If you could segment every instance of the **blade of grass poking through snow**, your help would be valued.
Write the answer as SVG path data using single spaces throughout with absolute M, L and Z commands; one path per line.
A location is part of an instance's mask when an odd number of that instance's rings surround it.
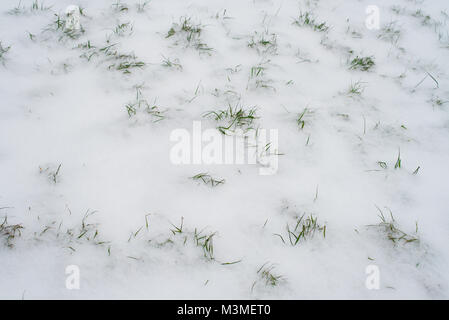
M 325 32 L 329 30 L 329 26 L 324 22 L 318 22 L 311 12 L 300 12 L 298 18 L 294 19 L 293 24 L 301 27 L 305 26 L 310 28 L 315 31 L 320 32 Z
M 214 187 L 225 183 L 225 180 L 223 179 L 216 179 L 211 176 L 207 173 L 200 173 L 196 175 L 190 178 L 197 181 L 202 181 L 204 184 L 209 185 L 212 187 Z
M 379 166 L 383 169 L 387 169 L 388 167 L 386 163 L 382 161 L 379 161 L 377 162 Z
M 296 121 L 298 125 L 301 128 L 299 129 L 303 129 L 305 125 L 305 121 L 303 120 L 305 113 L 306 115 L 307 109 L 306 107 L 303 112 L 299 114 L 299 116 L 297 120 Z
M 170 229 L 174 236 L 175 235 L 178 233 L 179 233 L 179 234 L 183 232 L 183 225 L 184 219 L 185 218 L 181 217 L 181 221 L 180 226 L 175 226 L 174 224 L 170 223 L 174 228 L 175 229 Z
M 401 168 L 402 163 L 400 150 L 399 148 L 398 157 L 395 164 L 394 168 L 396 169 Z
M 228 262 L 221 263 L 221 265 L 231 265 L 236 264 L 241 262 L 243 260 L 236 260 L 238 261 Z
M 148 218 L 151 214 L 147 214 L 146 216 L 145 214 L 145 226 L 147 230 L 149 229 L 149 225 Z

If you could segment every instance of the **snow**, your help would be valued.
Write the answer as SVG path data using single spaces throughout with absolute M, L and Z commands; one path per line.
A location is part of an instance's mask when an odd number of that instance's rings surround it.
M 150 1 L 139 11 L 136 1 L 53 1 L 32 10 L 33 1 L 22 1 L 16 13 L 17 1 L 3 0 L 0 5 L 0 40 L 3 48 L 11 47 L 0 59 L 0 224 L 7 218 L 0 235 L 0 299 L 95 299 L 99 298 L 174 299 L 347 299 L 434 299 L 449 298 L 448 255 L 449 108 L 449 9 L 446 0 L 404 1 L 325 0 L 317 1 L 270 0 L 234 1 Z M 257 107 L 257 127 L 279 130 L 279 167 L 274 175 L 259 175 L 259 165 L 176 165 L 170 161 L 170 134 L 177 129 L 192 131 L 194 121 L 201 121 L 203 128 L 215 128 L 215 120 L 203 117 L 204 112 L 223 109 L 238 102 L 245 108 Z M 295 227 L 297 215 L 314 216 L 320 226 L 326 226 L 325 235 L 319 230 L 293 247 L 289 242 L 286 226 Z M 69 5 L 82 7 L 81 23 L 84 33 L 71 38 L 55 28 L 56 13 L 63 17 Z M 130 69 L 129 75 L 115 69 L 118 62 L 98 49 L 111 45 L 120 53 L 132 54 L 146 65 Z M 136 85 L 148 103 L 157 105 L 164 118 L 160 121 L 140 108 L 130 117 L 125 106 L 136 99 Z M 397 227 L 418 241 L 389 241 L 388 232 L 380 227 L 380 210 L 390 222 L 390 210 Z M 167 37 L 170 28 L 178 28 L 183 16 L 202 26 L 200 37 L 188 44 L 182 31 Z M 292 24 L 304 11 L 330 27 L 326 32 Z M 213 235 L 213 260 L 194 240 L 195 232 L 205 229 L 201 235 Z M 350 70 L 348 62 L 357 57 L 374 57 L 375 66 L 368 71 Z M 68 265 L 78 265 L 80 272 L 80 290 L 66 288 Z M 379 6 L 380 30 L 365 27 L 368 5 Z M 368 290 L 366 268 L 371 265 L 379 267 L 380 289 Z M 189 178 L 203 171 L 226 182 L 214 187 Z M 263 66 L 264 88 L 249 78 L 253 66 Z M 274 286 L 266 283 L 260 272 L 264 267 L 280 277 Z M 277 39 L 274 47 L 247 45 L 265 33 L 264 39 Z M 347 95 L 348 88 L 359 81 L 364 89 L 361 95 Z M 5 226 L 22 225 L 8 242 Z M 385 33 L 382 28 L 391 24 L 401 33 Z M 303 129 L 296 121 L 306 107 Z M 197 40 L 213 50 L 194 49 Z M 163 66 L 164 58 L 183 66 Z M 394 168 L 400 151 L 401 168 Z M 118 33 L 114 33 L 115 27 L 128 22 Z M 96 48 L 79 48 L 88 42 Z M 182 223 L 182 233 L 172 231 Z

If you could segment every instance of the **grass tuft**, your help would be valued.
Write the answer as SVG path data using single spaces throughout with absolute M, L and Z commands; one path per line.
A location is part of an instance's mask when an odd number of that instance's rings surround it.
M 325 239 L 326 233 L 326 225 L 322 225 L 318 224 L 317 218 L 311 215 L 305 218 L 305 213 L 301 216 L 296 218 L 295 226 L 292 230 L 287 222 L 287 227 L 286 225 L 288 239 L 290 244 L 294 246 L 298 245 L 301 241 L 306 241 L 314 236 L 316 232 L 322 233 Z M 284 237 L 278 234 L 274 234 L 279 237 L 285 243 Z
M 387 238 L 395 244 L 401 243 L 406 244 L 414 242 L 419 242 L 419 238 L 417 234 L 418 230 L 418 225 L 416 222 L 416 227 L 414 235 L 407 234 L 398 228 L 397 222 L 393 216 L 392 212 L 388 208 L 389 212 L 389 218 L 386 218 L 384 214 L 380 208 L 376 207 L 380 214 L 378 215 L 381 221 L 375 225 L 368 225 L 368 227 L 374 228 L 378 229 L 385 234 Z
M 6 218 L 5 216 L 4 220 L 0 226 L 0 237 L 5 238 L 5 244 L 10 248 L 14 247 L 13 240 L 16 238 L 21 236 L 21 231 L 24 227 L 20 224 L 16 224 L 14 225 L 8 224 L 7 216 Z
M 258 278 L 253 284 L 251 290 L 252 292 L 257 282 L 262 282 L 265 286 L 270 287 L 274 287 L 278 286 L 281 282 L 285 280 L 285 278 L 281 275 L 275 273 L 272 271 L 276 268 L 274 264 L 268 264 L 268 262 L 267 262 L 260 267 L 257 272 Z
M 349 65 L 349 69 L 354 70 L 369 71 L 375 64 L 374 57 L 372 56 L 364 57 L 360 57 L 358 56 L 351 60 Z
M 247 131 L 253 128 L 254 122 L 257 118 L 256 113 L 256 108 L 254 107 L 247 110 L 240 106 L 232 107 L 230 106 L 226 109 L 206 112 L 203 116 L 204 117 L 212 118 L 216 121 L 222 123 L 217 128 L 221 133 L 225 135 L 228 131 L 232 131 L 236 129 L 241 129 Z
M 8 53 L 11 48 L 11 46 L 5 47 L 4 48 L 1 42 L 0 40 L 0 63 L 1 61 L 3 65 L 6 59 L 5 55 Z
M 329 30 L 329 26 L 324 22 L 318 22 L 311 12 L 305 12 L 303 13 L 301 12 L 298 18 L 294 19 L 294 20 L 293 24 L 302 27 L 306 26 L 312 28 L 312 30 L 319 32 L 325 32 Z
M 223 179 L 216 179 L 207 173 L 200 173 L 190 178 L 196 181 L 202 181 L 204 184 L 209 185 L 212 187 L 214 187 L 225 183 L 225 180 Z

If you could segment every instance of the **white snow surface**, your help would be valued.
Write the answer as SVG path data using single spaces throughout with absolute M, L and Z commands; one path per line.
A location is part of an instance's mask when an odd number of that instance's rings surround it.
M 0 42 L 6 51 L 0 59 L 0 223 L 4 223 L 0 233 L 0 299 L 378 299 L 447 299 L 449 295 L 449 102 L 449 6 L 447 0 L 336 0 L 304 1 L 284 0 L 150 1 L 140 11 L 136 1 L 76 0 L 46 1 L 33 11 L 31 1 L 2 0 L 0 4 Z M 279 131 L 279 168 L 275 175 L 259 175 L 258 165 L 174 165 L 170 160 L 170 132 L 183 127 L 191 131 L 193 121 L 202 121 L 203 127 L 214 127 L 214 120 L 202 117 L 206 111 L 226 109 L 228 103 L 257 108 L 257 127 Z M 288 239 L 287 224 L 294 229 L 297 216 L 314 216 L 320 226 L 326 226 L 325 236 L 320 230 L 293 246 Z M 169 30 L 185 16 L 201 27 L 200 40 L 213 50 L 199 50 L 189 45 L 181 32 L 167 38 Z M 84 32 L 72 37 L 55 27 L 58 13 L 62 20 L 69 4 L 83 8 L 80 22 Z M 154 102 L 165 115 L 161 122 L 138 108 L 136 115 L 129 116 L 125 105 L 136 99 L 136 85 L 150 105 Z M 113 49 L 146 64 L 124 73 L 109 66 L 117 62 L 99 49 L 114 44 Z M 292 23 L 302 13 L 311 12 L 318 22 L 325 22 L 329 29 L 322 31 Z M 213 259 L 208 259 L 203 248 L 194 241 L 195 231 L 213 235 Z M 365 26 L 367 5 L 378 5 L 381 30 L 370 30 Z M 71 264 L 80 269 L 80 290 L 67 290 L 65 270 Z M 368 71 L 349 69 L 349 62 L 355 57 L 372 56 L 376 64 Z M 391 240 L 387 229 L 380 227 L 380 212 L 409 238 Z M 215 188 L 190 179 L 201 171 L 226 180 Z M 379 290 L 368 290 L 366 267 L 376 265 L 380 272 Z M 263 65 L 263 86 L 250 79 L 251 67 Z M 253 36 L 256 42 L 262 34 L 268 39 L 276 38 L 275 46 L 248 46 Z M 263 278 L 259 268 L 268 268 L 273 276 L 280 276 L 273 286 Z M 358 82 L 365 88 L 360 95 L 347 95 L 349 86 Z M 296 121 L 305 108 L 304 129 Z M 165 57 L 182 66 L 163 66 Z M 8 238 L 15 224 L 24 227 Z M 182 233 L 170 232 L 182 222 Z M 121 32 L 114 32 L 118 25 L 126 23 Z M 400 149 L 401 167 L 395 168 Z M 388 25 L 398 32 L 386 32 Z

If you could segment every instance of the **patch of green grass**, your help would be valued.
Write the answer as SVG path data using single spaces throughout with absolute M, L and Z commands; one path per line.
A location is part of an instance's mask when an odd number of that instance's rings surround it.
M 143 68 L 146 64 L 142 61 L 123 61 L 116 65 L 112 65 L 115 70 L 121 71 L 126 74 L 128 74 L 132 72 L 130 70 L 134 68 Z
M 205 258 L 209 260 L 214 260 L 214 253 L 213 238 L 216 234 L 216 232 L 215 232 L 208 234 L 203 234 L 202 235 L 203 231 L 198 232 L 196 228 L 195 227 L 194 234 L 194 240 L 195 244 L 203 249 L 203 253 Z
M 145 67 L 146 63 L 138 60 L 136 56 L 132 53 L 121 53 L 116 49 L 117 43 L 113 43 L 101 48 L 97 50 L 88 50 L 88 54 L 86 57 L 89 61 L 91 57 L 103 55 L 107 61 L 114 62 L 108 66 L 108 70 L 115 70 L 120 71 L 124 74 L 129 74 L 135 69 L 140 69 Z
M 379 229 L 383 233 L 386 235 L 387 239 L 391 241 L 395 244 L 401 243 L 406 244 L 414 242 L 419 242 L 419 238 L 417 234 L 418 230 L 418 225 L 416 222 L 416 229 L 414 235 L 408 234 L 399 229 L 397 222 L 393 216 L 392 212 L 388 208 L 389 212 L 389 218 L 386 218 L 384 214 L 381 209 L 377 207 L 379 213 L 380 223 L 373 225 L 368 225 L 368 227 L 373 228 Z
M 121 23 L 117 24 L 113 31 L 115 35 L 120 36 L 128 36 L 132 34 L 134 28 L 130 21 L 125 23 Z
M 0 223 L 0 236 L 1 238 L 5 238 L 5 243 L 10 249 L 14 246 L 13 242 L 16 238 L 21 236 L 21 230 L 25 228 L 21 225 L 23 224 L 18 224 L 12 225 L 8 223 L 8 220 L 6 216 L 5 217 L 3 221 L 1 225 Z
M 179 62 L 179 59 L 170 60 L 170 59 L 163 56 L 162 66 L 170 68 L 174 68 L 180 70 L 181 72 L 183 68 L 182 66 Z
M 184 217 L 181 217 L 181 221 L 179 225 L 180 226 L 177 226 L 173 224 L 172 223 L 173 229 L 170 229 L 170 230 L 173 234 L 174 235 L 183 233 Z
M 274 273 L 275 265 L 271 264 L 267 263 L 263 264 L 257 271 L 258 280 L 255 281 L 252 286 L 251 290 L 252 292 L 257 283 L 262 282 L 265 286 L 269 287 L 273 287 L 277 286 L 283 281 L 285 281 L 285 278 L 281 275 Z
M 207 173 L 200 173 L 190 178 L 196 181 L 202 181 L 204 184 L 209 185 L 212 187 L 214 187 L 225 183 L 225 180 L 223 179 L 216 179 Z
M 275 33 L 270 34 L 267 32 L 261 33 L 255 32 L 255 34 L 253 35 L 248 43 L 248 47 L 255 49 L 256 49 L 259 54 L 276 54 L 277 48 L 277 37 Z
M 120 0 L 117 0 L 116 2 L 111 5 L 114 11 L 119 13 L 128 12 L 129 8 L 128 8 L 127 4 L 121 3 Z
M 144 85 L 135 85 L 136 93 L 135 100 L 132 102 L 126 104 L 125 107 L 130 118 L 137 115 L 138 111 L 142 109 L 145 114 L 152 116 L 153 122 L 157 122 L 165 119 L 165 114 L 164 116 L 165 111 L 161 111 L 159 106 L 156 103 L 156 98 L 151 105 L 144 97 L 142 91 Z
M 347 95 L 354 97 L 355 96 L 361 96 L 365 88 L 363 85 L 363 82 L 359 81 L 358 81 L 351 83 L 351 84 L 347 91 Z
M 181 17 L 179 23 L 173 23 L 171 27 L 166 34 L 165 38 L 175 38 L 175 44 L 183 44 L 187 47 L 191 47 L 194 48 L 200 52 L 209 52 L 214 49 L 211 48 L 201 40 L 201 35 L 203 31 L 203 26 L 199 23 L 194 23 L 191 17 Z
M 247 131 L 254 128 L 253 127 L 254 122 L 257 118 L 256 113 L 256 108 L 254 107 L 247 110 L 242 107 L 237 105 L 234 108 L 230 106 L 226 109 L 215 111 L 210 111 L 203 114 L 203 117 L 213 118 L 216 121 L 223 124 L 217 127 L 217 128 L 222 134 L 226 134 L 228 132 L 239 128 Z
M 361 57 L 357 56 L 349 62 L 349 69 L 354 70 L 369 71 L 375 64 L 374 58 L 373 56 Z
M 67 39 L 74 40 L 75 40 L 82 36 L 85 32 L 84 28 L 81 25 L 79 29 L 73 28 L 74 29 L 70 28 L 66 25 L 66 20 L 58 14 L 54 14 L 55 18 L 51 24 L 44 30 L 46 31 L 55 32 L 60 34 L 58 41 L 67 40 Z
M 312 28 L 312 30 L 319 32 L 325 32 L 329 30 L 329 26 L 324 22 L 318 22 L 311 12 L 306 12 L 302 13 L 302 11 L 298 17 L 298 18 L 294 19 L 294 20 L 293 24 L 301 27 L 306 26 Z
M 313 237 L 316 232 L 322 233 L 325 239 L 326 233 L 326 225 L 322 225 L 318 224 L 317 218 L 312 215 L 305 217 L 305 213 L 301 216 L 296 218 L 295 224 L 295 228 L 290 228 L 290 224 L 287 224 L 287 234 L 289 242 L 292 246 L 298 245 L 301 241 L 305 241 Z M 278 234 L 274 234 L 280 237 L 283 242 L 285 243 L 284 237 Z
M 396 44 L 399 40 L 401 36 L 401 31 L 397 26 L 395 22 L 390 22 L 390 23 L 383 26 L 379 31 L 378 38 Z
M 264 75 L 265 67 L 258 65 L 259 66 L 255 66 L 251 67 L 250 72 L 250 78 L 254 78 L 263 76 Z

